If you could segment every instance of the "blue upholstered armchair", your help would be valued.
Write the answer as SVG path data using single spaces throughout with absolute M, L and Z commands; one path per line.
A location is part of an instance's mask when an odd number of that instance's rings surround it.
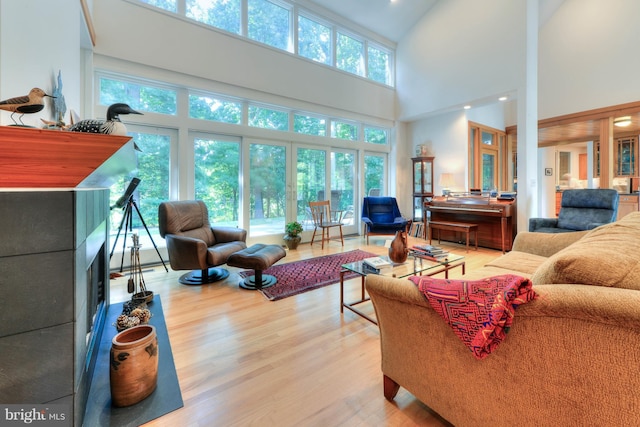
M 393 197 L 365 197 L 362 209 L 362 220 L 365 226 L 365 236 L 367 244 L 369 243 L 369 235 L 393 235 L 398 231 L 407 229 L 411 221 L 403 217 L 400 212 L 396 199 Z
M 618 191 L 611 189 L 576 189 L 572 190 L 565 190 L 562 195 L 561 204 L 558 218 L 529 218 L 529 231 L 536 232 L 556 233 L 589 230 L 616 220 L 619 200 Z

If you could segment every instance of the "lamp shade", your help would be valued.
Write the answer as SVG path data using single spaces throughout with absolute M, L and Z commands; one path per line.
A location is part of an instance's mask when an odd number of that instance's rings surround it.
M 440 186 L 444 188 L 448 188 L 454 185 L 455 183 L 454 174 L 452 173 L 442 173 L 440 176 L 440 180 L 439 182 Z

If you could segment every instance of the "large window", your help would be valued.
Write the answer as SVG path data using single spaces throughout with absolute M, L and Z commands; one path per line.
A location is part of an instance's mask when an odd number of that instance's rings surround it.
M 250 196 L 250 227 L 249 232 L 250 236 L 259 236 L 272 233 L 272 229 L 284 230 L 286 211 L 286 148 L 282 146 L 263 144 L 250 144 L 249 186 Z
M 391 85 L 390 54 L 385 50 L 371 46 L 368 46 L 368 77 L 370 79 L 384 84 Z
M 300 15 L 298 18 L 298 53 L 302 56 L 324 64 L 330 65 L 332 62 L 332 29 L 328 26 L 322 24 L 304 16 Z
M 336 138 L 354 141 L 358 139 L 358 127 L 356 124 L 352 123 L 334 120 L 331 124 L 331 137 Z
M 327 120 L 321 117 L 317 117 L 301 114 L 294 114 L 294 132 L 311 135 L 322 136 L 326 136 L 326 126 Z
M 197 21 L 219 28 L 232 33 L 241 34 L 241 0 L 186 0 L 186 16 Z
M 336 57 L 336 67 L 340 69 L 357 75 L 364 76 L 364 42 L 345 34 L 339 33 L 337 34 Z
M 107 106 L 116 103 L 126 103 L 135 110 L 165 114 L 175 115 L 177 110 L 177 94 L 175 90 L 168 89 L 134 83 L 102 77 L 100 80 L 100 103 Z
M 290 42 L 291 26 L 291 13 L 289 8 L 280 3 L 273 2 L 266 0 L 248 0 L 248 26 L 247 35 L 249 38 L 260 42 L 283 50 L 292 51 Z
M 215 224 L 235 227 L 239 225 L 240 190 L 239 185 L 240 155 L 240 146 L 239 141 L 226 137 L 203 136 L 194 137 L 195 195 L 196 199 L 203 200 L 208 209 L 210 220 Z
M 284 111 L 263 107 L 252 105 L 249 108 L 249 115 L 248 122 L 250 126 L 284 131 L 288 130 L 289 125 L 288 120 L 288 113 Z
M 242 102 L 230 101 L 218 98 L 190 94 L 189 97 L 189 117 L 192 118 L 236 124 L 242 124 Z

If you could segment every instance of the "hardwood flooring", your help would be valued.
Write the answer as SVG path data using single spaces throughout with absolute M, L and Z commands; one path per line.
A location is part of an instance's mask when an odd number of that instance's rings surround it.
M 184 286 L 176 281 L 183 271 L 165 271 L 161 265 L 144 269 L 144 277 L 147 287 L 161 297 L 184 403 L 184 407 L 151 422 L 147 426 L 442 426 L 449 425 L 402 387 L 393 403 L 384 399 L 380 363 L 379 333 L 377 326 L 348 311 L 341 315 L 339 307 L 339 283 L 275 302 L 268 301 L 258 292 L 238 288 L 237 268 L 227 267 L 232 274 L 224 281 L 203 286 Z M 370 237 L 370 246 L 359 236 L 346 237 L 344 248 L 334 240 L 321 251 L 319 244 L 303 244 L 288 253 L 281 263 L 357 249 L 385 255 L 384 236 Z M 478 268 L 502 253 L 482 248 L 465 253 L 463 246 L 441 243 L 454 253 L 466 255 L 467 269 Z M 128 300 L 125 277 L 110 280 L 111 302 Z M 356 299 L 359 278 L 348 282 L 346 297 Z M 460 277 L 460 268 L 452 270 L 450 277 Z M 374 312 L 369 302 L 358 307 Z M 410 244 L 419 240 L 410 238 Z

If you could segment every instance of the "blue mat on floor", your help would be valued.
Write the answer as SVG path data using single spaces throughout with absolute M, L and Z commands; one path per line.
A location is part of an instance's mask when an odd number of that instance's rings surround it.
M 134 405 L 122 408 L 112 407 L 111 402 L 109 372 L 109 358 L 112 338 L 118 333 L 113 325 L 122 311 L 123 304 L 119 303 L 110 305 L 108 310 L 92 381 L 83 425 L 90 426 L 138 426 L 182 407 L 183 403 L 159 294 L 147 306 L 153 315 L 149 323 L 156 328 L 159 352 L 158 381 L 156 389 L 149 397 Z

